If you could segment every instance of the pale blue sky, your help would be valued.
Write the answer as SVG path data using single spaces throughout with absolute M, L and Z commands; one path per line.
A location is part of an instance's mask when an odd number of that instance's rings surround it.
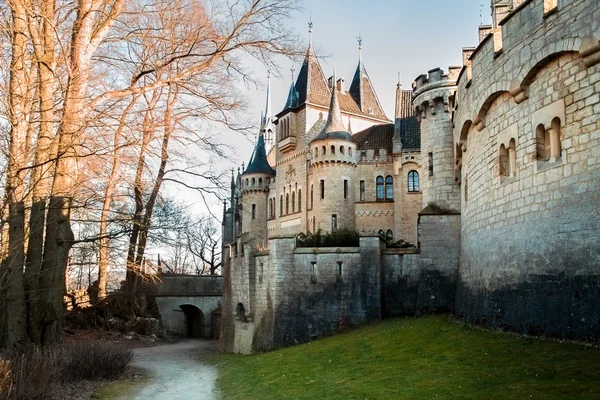
M 447 71 L 448 66 L 461 65 L 461 48 L 476 46 L 478 41 L 477 28 L 480 23 L 480 4 L 483 4 L 483 23 L 490 23 L 490 0 L 484 0 L 330 0 L 303 0 L 302 5 L 303 11 L 296 14 L 290 23 L 307 45 L 308 41 L 308 22 L 310 13 L 314 24 L 313 33 L 313 46 L 331 56 L 321 62 L 325 75 L 330 77 L 336 65 L 338 77 L 344 77 L 348 86 L 358 63 L 358 46 L 356 38 L 360 30 L 363 40 L 363 60 L 382 105 L 389 118 L 394 117 L 395 90 L 399 72 L 403 88 L 410 89 L 413 80 L 419 75 L 439 66 Z M 221 138 L 233 147 L 236 153 L 214 169 L 221 170 L 240 166 L 242 162 L 248 163 L 253 147 L 252 138 L 245 139 L 238 133 L 224 131 Z M 274 115 L 283 109 L 291 80 L 290 68 L 294 67 L 298 72 L 302 59 L 293 63 L 288 60 L 282 60 L 283 78 L 272 78 L 272 102 Z M 251 102 L 247 111 L 249 118 L 258 124 L 260 113 L 265 107 L 265 86 L 258 88 L 251 87 L 247 94 Z M 256 78 L 266 83 L 267 71 L 258 68 Z

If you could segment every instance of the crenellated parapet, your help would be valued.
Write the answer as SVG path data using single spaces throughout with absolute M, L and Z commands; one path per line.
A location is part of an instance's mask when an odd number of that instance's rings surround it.
M 455 132 L 455 141 L 458 146 L 465 139 L 460 137 L 461 128 L 468 125 L 483 131 L 486 124 L 486 115 L 490 105 L 501 93 L 509 93 L 515 103 L 520 104 L 530 97 L 529 86 L 538 71 L 551 59 L 566 53 L 579 54 L 587 68 L 600 62 L 600 11 L 596 0 L 565 1 L 549 0 L 510 0 L 499 2 L 493 5 L 493 25 L 491 29 L 479 30 L 487 33 L 473 51 L 463 50 L 463 68 L 457 80 L 456 112 L 454 116 Z M 574 23 L 573 14 L 578 16 Z
M 427 118 L 428 115 L 434 115 L 441 110 L 446 113 L 450 112 L 452 100 L 455 92 L 456 80 L 460 71 L 461 67 L 450 67 L 447 74 L 440 68 L 436 68 L 429 71 L 428 74 L 424 74 L 417 77 L 413 83 L 413 90 L 414 96 L 413 105 L 417 115 L 421 120 Z

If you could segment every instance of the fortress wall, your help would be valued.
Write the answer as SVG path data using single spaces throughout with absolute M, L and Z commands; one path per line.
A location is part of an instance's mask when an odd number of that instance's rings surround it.
M 454 115 L 456 144 L 462 146 L 462 201 L 461 256 L 457 311 L 465 320 L 527 333 L 543 333 L 560 337 L 600 339 L 600 310 L 597 305 L 600 297 L 600 104 L 600 65 L 591 63 L 587 52 L 579 53 L 584 38 L 595 32 L 599 38 L 600 8 L 595 0 L 560 1 L 558 11 L 544 17 L 542 0 L 527 1 L 514 14 L 503 21 L 501 53 L 491 40 L 485 40 L 472 57 L 472 82 L 466 82 L 468 74 L 463 73 L 459 81 L 459 103 Z M 536 142 L 536 127 L 541 124 L 550 131 L 554 117 L 560 118 L 561 148 L 558 159 L 541 160 Z M 507 174 L 507 166 L 500 157 L 500 145 L 508 146 L 511 139 L 515 141 L 515 171 Z
M 320 336 L 332 334 L 348 326 L 364 323 L 380 319 L 380 256 L 381 248 L 380 239 L 376 237 L 361 237 L 361 247 L 357 248 L 290 249 L 294 239 L 277 239 L 271 242 L 286 241 L 285 250 L 288 256 L 284 259 L 278 257 L 275 281 L 277 298 L 274 305 L 275 315 L 274 348 L 282 347 L 309 341 Z M 339 262 L 342 262 L 342 276 L 338 275 Z M 315 274 L 312 273 L 312 262 L 315 262 Z

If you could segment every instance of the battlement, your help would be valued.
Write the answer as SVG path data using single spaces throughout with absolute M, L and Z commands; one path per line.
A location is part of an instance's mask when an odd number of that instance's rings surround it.
M 538 69 L 549 59 L 565 53 L 579 53 L 588 67 L 600 62 L 600 27 L 598 23 L 600 16 L 596 0 L 585 0 L 560 2 L 556 0 L 507 0 L 495 2 L 492 7 L 492 28 L 484 26 L 479 28 L 480 42 L 475 49 L 463 48 L 463 68 L 457 81 L 459 96 L 455 105 L 464 107 L 455 120 L 459 124 L 471 119 L 481 130 L 484 125 L 480 123 L 486 111 L 487 101 L 494 93 L 509 92 L 518 104 L 529 98 L 528 87 Z M 577 22 L 573 23 L 572 15 L 581 15 Z
M 412 85 L 413 90 L 416 96 L 425 91 L 433 88 L 447 86 L 453 86 L 462 67 L 454 66 L 450 66 L 447 74 L 439 67 L 431 70 L 426 74 L 421 75 L 416 78 Z

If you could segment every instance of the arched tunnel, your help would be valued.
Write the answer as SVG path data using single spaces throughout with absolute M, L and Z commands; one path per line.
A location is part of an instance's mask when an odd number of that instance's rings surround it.
M 201 338 L 206 337 L 204 330 L 205 321 L 205 317 L 202 311 L 197 307 L 193 305 L 187 304 L 179 305 L 184 314 L 185 328 L 185 333 L 187 337 L 194 338 Z

